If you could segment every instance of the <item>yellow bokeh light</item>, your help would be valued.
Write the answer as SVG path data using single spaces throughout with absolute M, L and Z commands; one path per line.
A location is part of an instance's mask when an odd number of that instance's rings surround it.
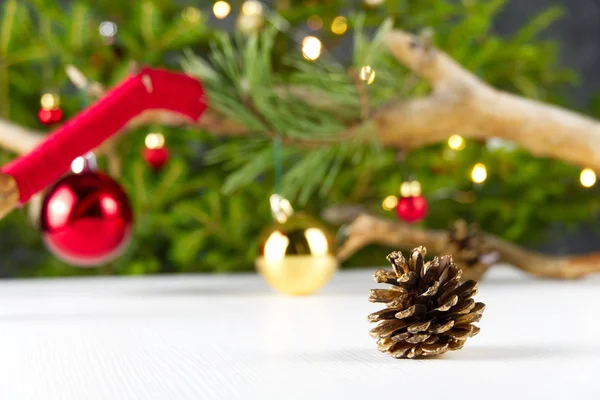
M 459 135 L 453 135 L 449 137 L 448 141 L 448 145 L 451 149 L 459 151 L 464 149 L 466 145 L 466 143 L 463 137 Z
M 387 211 L 389 211 L 395 209 L 398 203 L 398 199 L 397 197 L 393 195 L 389 195 L 383 200 L 382 204 L 382 208 Z
M 305 58 L 309 60 L 314 60 L 318 59 L 321 53 L 322 48 L 322 44 L 320 40 L 316 37 L 312 36 L 306 36 L 302 42 L 302 53 Z
M 49 110 L 54 109 L 59 107 L 60 103 L 59 98 L 56 94 L 52 93 L 46 93 L 41 96 L 40 102 L 43 109 Z
M 231 8 L 230 4 L 225 1 L 217 1 L 213 6 L 213 12 L 216 18 L 218 19 L 222 19 L 226 18 L 229 14 L 231 10 Z
M 319 16 L 316 15 L 310 16 L 307 21 L 307 25 L 310 29 L 315 31 L 321 29 L 323 25 L 323 21 L 322 20 Z
M 199 9 L 194 7 L 189 6 L 189 7 L 184 8 L 182 12 L 182 18 L 185 22 L 190 23 L 196 23 L 200 21 L 201 17 L 201 13 Z
M 263 13 L 263 5 L 260 1 L 252 0 L 246 0 L 242 5 L 241 9 L 241 13 L 246 16 L 261 16 Z
M 341 16 L 336 16 L 332 22 L 331 27 L 331 31 L 335 34 L 340 35 L 344 34 L 347 30 L 348 26 L 346 17 Z
M 410 182 L 403 182 L 400 186 L 400 193 L 402 197 L 410 197 L 412 192 L 412 190 Z
M 419 181 L 413 181 L 409 183 L 410 187 L 411 196 L 420 196 L 421 194 L 421 185 Z
M 587 188 L 592 187 L 596 182 L 596 176 L 595 172 L 591 169 L 590 168 L 586 168 L 581 171 L 580 178 L 581 185 Z
M 372 84 L 374 82 L 376 75 L 375 71 L 371 66 L 367 65 L 361 68 L 360 73 L 360 79 L 367 82 L 368 84 Z
M 485 165 L 481 163 L 478 163 L 473 166 L 471 173 L 471 178 L 474 183 L 483 183 L 487 178 L 487 169 Z
M 421 185 L 419 181 L 415 180 L 413 181 L 407 181 L 403 182 L 400 186 L 400 190 L 399 190 L 402 197 L 409 197 L 420 196 L 421 194 Z
M 145 144 L 147 148 L 152 149 L 158 149 L 163 147 L 164 146 L 165 140 L 164 136 L 160 133 L 149 133 L 145 138 Z

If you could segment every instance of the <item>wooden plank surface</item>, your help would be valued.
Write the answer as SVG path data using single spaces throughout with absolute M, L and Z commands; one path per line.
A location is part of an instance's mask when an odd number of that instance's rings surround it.
M 293 298 L 275 294 L 255 275 L 218 276 L 198 275 L 160 277 L 26 280 L 0 282 L 0 399 L 7 400 L 304 399 L 453 399 L 473 396 L 488 399 L 600 399 L 600 324 L 597 311 L 600 304 L 600 277 L 568 282 L 535 280 L 503 267 L 496 269 L 481 286 L 477 299 L 488 304 L 478 336 L 470 339 L 464 349 L 435 360 L 394 360 L 376 351 L 365 316 L 378 308 L 366 301 L 368 289 L 376 287 L 371 278 L 372 269 L 339 273 L 328 287 L 317 296 Z

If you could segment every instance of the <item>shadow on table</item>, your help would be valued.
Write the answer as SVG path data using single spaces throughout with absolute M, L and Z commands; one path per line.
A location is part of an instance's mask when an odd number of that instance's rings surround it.
M 577 349 L 553 346 L 543 347 L 521 346 L 482 346 L 478 347 L 466 347 L 460 351 L 450 352 L 436 358 L 425 358 L 414 360 L 396 360 L 389 356 L 380 352 L 374 347 L 373 349 L 359 348 L 355 349 L 351 348 L 316 351 L 296 351 L 269 356 L 276 359 L 282 358 L 288 361 L 316 363 L 325 362 L 338 362 L 346 364 L 373 364 L 407 362 L 411 363 L 417 361 L 428 362 L 443 361 L 474 362 L 507 361 L 540 360 L 565 356 L 572 356 L 578 353 Z
M 476 346 L 468 347 L 468 343 L 463 350 L 447 353 L 443 358 L 454 361 L 514 361 L 542 359 L 554 358 L 564 356 L 572 356 L 578 352 L 584 354 L 576 348 L 569 348 L 551 345 L 535 347 L 536 346 L 519 346 L 521 345 L 509 346 L 504 345 L 496 346 Z

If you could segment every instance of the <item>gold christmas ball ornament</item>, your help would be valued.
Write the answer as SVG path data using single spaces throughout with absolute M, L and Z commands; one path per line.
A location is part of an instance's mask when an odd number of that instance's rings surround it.
M 258 256 L 256 260 L 256 268 L 273 289 L 291 295 L 305 295 L 314 293 L 324 286 L 330 279 L 338 267 L 338 262 L 335 256 L 335 240 L 324 225 L 315 219 L 303 213 L 291 213 L 288 201 L 279 197 L 283 202 L 283 209 L 288 208 L 288 214 L 280 209 L 273 212 L 277 222 L 265 230 L 261 236 Z M 271 203 L 273 205 L 273 197 Z

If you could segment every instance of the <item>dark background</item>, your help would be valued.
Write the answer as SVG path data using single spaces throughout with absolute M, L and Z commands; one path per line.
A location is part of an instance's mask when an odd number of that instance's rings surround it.
M 578 85 L 569 89 L 568 96 L 575 106 L 585 107 L 592 96 L 600 92 L 600 0 L 511 0 L 506 5 L 495 25 L 498 33 L 505 34 L 514 33 L 537 13 L 552 5 L 560 5 L 565 11 L 565 15 L 553 24 L 545 33 L 545 37 L 559 42 L 561 57 L 563 64 L 575 70 L 580 76 L 580 81 Z
M 600 0 L 511 0 L 507 4 L 495 24 L 496 31 L 501 34 L 510 34 L 516 31 L 541 10 L 553 5 L 560 5 L 565 11 L 565 15 L 544 32 L 544 37 L 558 42 L 560 47 L 561 62 L 578 73 L 579 77 L 579 84 L 566 88 L 565 96 L 569 99 L 569 104 L 585 112 L 594 96 L 600 95 Z M 552 253 L 575 253 L 600 249 L 600 236 L 598 232 L 600 220 L 596 220 L 574 232 L 562 226 L 556 226 L 550 234 L 551 239 L 539 248 L 545 252 Z

